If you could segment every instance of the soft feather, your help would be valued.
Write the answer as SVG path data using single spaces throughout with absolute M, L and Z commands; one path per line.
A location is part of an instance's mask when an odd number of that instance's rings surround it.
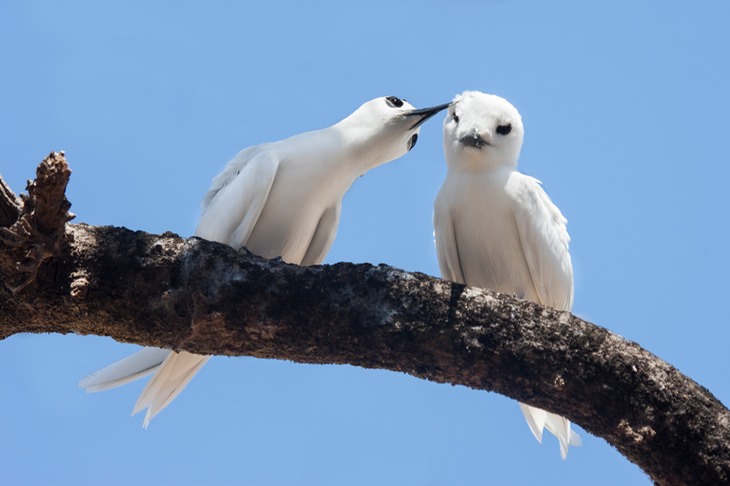
M 136 380 L 148 375 L 156 370 L 162 363 L 169 353 L 169 350 L 152 347 L 144 347 L 139 351 L 96 372 L 86 377 L 79 382 L 79 387 L 83 388 L 89 393 L 107 390 L 117 387 Z
M 516 171 L 523 135 L 522 119 L 516 109 L 503 98 L 478 92 L 466 92 L 455 98 L 444 122 L 444 149 L 448 166 L 447 176 L 436 199 L 434 211 L 435 238 L 440 269 L 444 278 L 469 285 L 492 289 L 559 309 L 570 310 L 573 302 L 573 270 L 568 247 L 570 239 L 567 231 L 566 220 L 542 188 L 538 180 Z M 570 445 L 581 445 L 567 418 L 521 403 L 520 407 L 531 431 L 540 443 L 545 428 L 559 439 L 561 457 L 565 459 Z
M 189 382 L 208 360 L 211 357 L 185 352 L 168 351 L 168 354 L 157 373 L 152 377 L 143 390 L 135 405 L 132 414 L 133 415 L 147 408 L 147 412 L 142 427 L 147 428 L 151 420 L 178 396 Z
M 354 181 L 368 170 L 404 155 L 409 149 L 421 123 L 446 107 L 445 105 L 419 110 L 406 102 L 393 97 L 382 97 L 367 102 L 343 120 L 330 127 L 293 136 L 287 139 L 248 148 L 238 153 L 214 179 L 203 201 L 203 213 L 195 234 L 202 238 L 227 244 L 238 250 L 245 246 L 249 251 L 266 258 L 279 257 L 290 264 L 320 264 L 334 241 L 339 220 L 342 198 Z M 151 419 L 172 402 L 210 357 L 188 353 L 157 350 L 151 363 L 133 356 L 112 365 L 82 381 L 81 385 L 96 390 L 117 386 L 155 371 L 136 403 L 133 413 L 147 409 L 143 427 L 148 427 Z M 143 357 L 151 352 L 142 350 Z

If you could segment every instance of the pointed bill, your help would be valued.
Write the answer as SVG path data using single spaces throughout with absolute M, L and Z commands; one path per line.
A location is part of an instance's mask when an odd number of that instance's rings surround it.
M 452 103 L 448 103 L 444 104 L 438 105 L 432 107 L 417 109 L 408 112 L 403 115 L 409 117 L 415 117 L 416 121 L 410 128 L 411 129 L 417 128 L 421 125 L 427 120 L 432 117 L 439 112 L 449 107 Z

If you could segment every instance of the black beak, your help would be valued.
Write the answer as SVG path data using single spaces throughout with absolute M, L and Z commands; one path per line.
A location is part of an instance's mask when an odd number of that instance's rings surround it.
M 444 104 L 422 109 L 416 109 L 408 112 L 403 115 L 409 117 L 413 116 L 416 117 L 416 122 L 409 128 L 412 129 L 417 128 L 427 120 L 439 112 L 449 107 L 451 103 Z
M 463 137 L 458 141 L 465 145 L 474 147 L 478 149 L 485 145 L 489 145 L 489 143 L 485 140 L 477 133 L 473 133 Z

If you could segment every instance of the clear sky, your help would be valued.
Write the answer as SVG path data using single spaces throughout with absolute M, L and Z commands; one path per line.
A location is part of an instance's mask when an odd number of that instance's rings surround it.
M 436 0 L 337 2 L 7 1 L 0 3 L 0 173 L 19 192 L 42 158 L 51 150 L 65 150 L 73 172 L 68 192 L 78 222 L 191 235 L 209 182 L 240 148 L 332 124 L 372 97 L 395 94 L 420 107 L 446 102 L 462 90 L 475 89 L 504 96 L 519 108 L 527 128 L 520 169 L 538 178 L 569 220 L 576 280 L 574 313 L 641 344 L 708 388 L 723 402 L 730 402 L 730 383 L 727 377 L 729 239 L 730 81 L 730 3 L 723 1 L 608 2 Z M 562 462 L 555 438 L 536 443 L 515 402 L 496 394 L 431 383 L 400 374 L 341 366 L 316 366 L 243 358 L 214 358 L 170 407 L 142 431 L 142 417 L 128 418 L 143 383 L 89 396 L 75 385 L 85 375 L 136 350 L 106 338 L 24 334 L 0 342 L 0 472 L 3 484 L 481 485 L 492 484 L 649 485 L 647 477 L 603 441 L 579 429 L 585 442 Z M 444 177 L 440 116 L 424 125 L 417 147 L 404 157 L 359 179 L 346 196 L 338 236 L 326 261 L 373 262 L 438 275 L 431 220 L 433 200 Z

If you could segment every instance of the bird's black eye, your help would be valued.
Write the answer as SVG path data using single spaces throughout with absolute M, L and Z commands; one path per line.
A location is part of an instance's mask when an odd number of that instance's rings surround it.
M 455 111 L 452 115 L 452 119 L 457 123 L 459 122 L 459 118 L 456 114 Z
M 403 100 L 400 99 L 394 96 L 389 96 L 384 99 L 386 99 L 386 103 L 391 107 L 395 108 L 399 108 L 403 106 Z
M 504 125 L 499 125 L 496 130 L 497 133 L 501 135 L 506 135 L 510 133 L 512 129 L 512 128 L 511 124 L 508 124 Z

